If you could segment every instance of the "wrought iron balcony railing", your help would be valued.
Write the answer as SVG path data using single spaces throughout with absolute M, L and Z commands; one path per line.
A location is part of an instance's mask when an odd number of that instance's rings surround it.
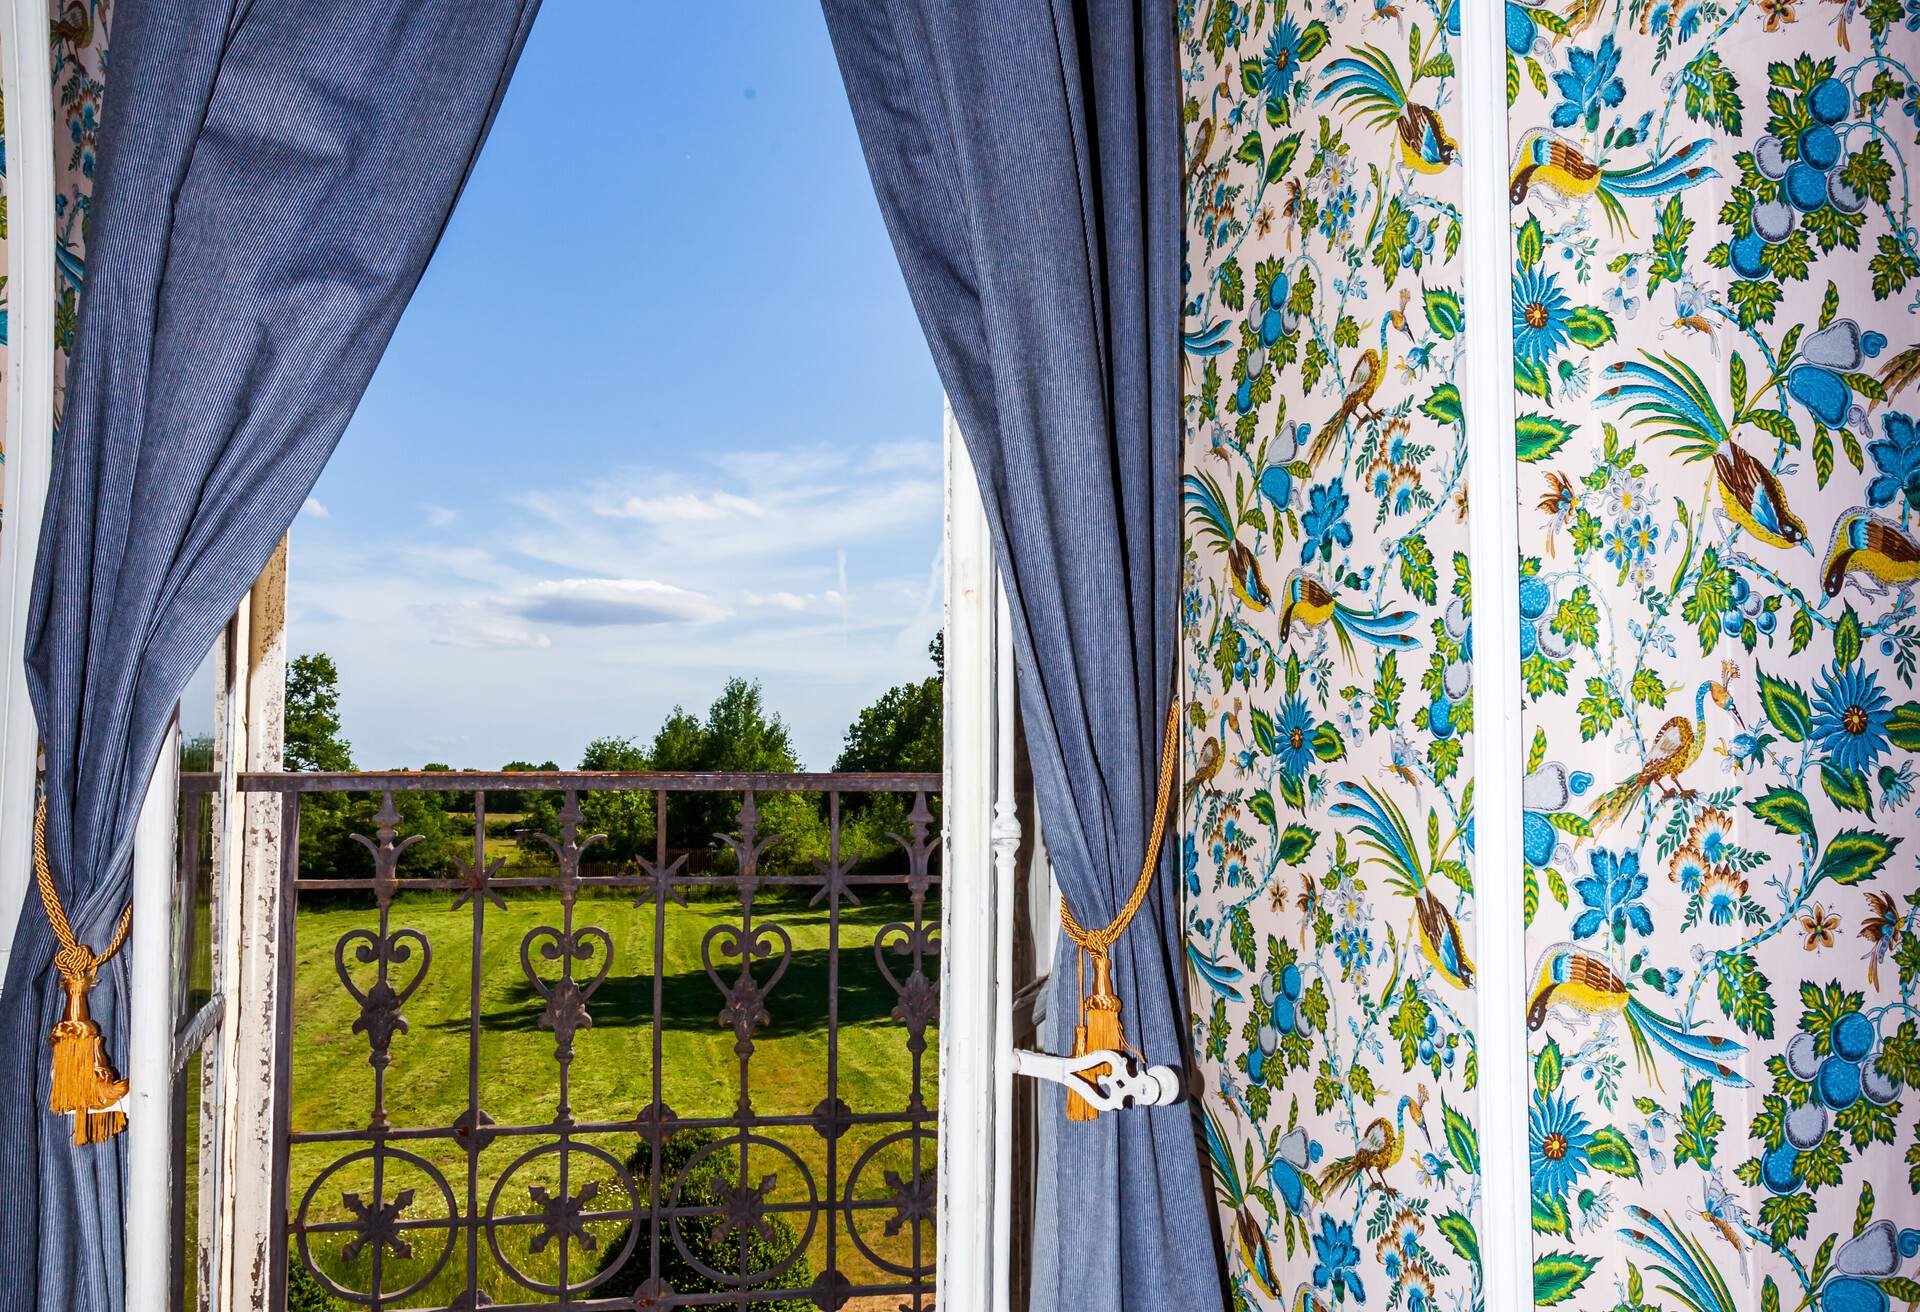
M 940 775 L 565 774 L 247 774 L 241 792 L 281 797 L 281 875 L 298 909 L 285 917 L 277 1072 L 288 1082 L 276 1147 L 290 1294 L 352 1308 L 933 1308 Z

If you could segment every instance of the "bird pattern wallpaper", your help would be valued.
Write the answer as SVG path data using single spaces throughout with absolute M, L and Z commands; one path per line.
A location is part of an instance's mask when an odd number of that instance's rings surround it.
M 1450 15 L 1417 2 L 1387 13 L 1356 3 L 1198 0 L 1180 7 L 1186 135 L 1186 365 L 1183 868 L 1192 1037 L 1207 1079 L 1201 1111 L 1237 1307 L 1461 1312 L 1479 1301 L 1471 757 L 1471 607 L 1465 494 L 1467 451 L 1456 380 L 1464 345 L 1457 75 Z
M 1544 7 L 1505 4 L 1511 142 L 1512 296 L 1520 508 L 1525 840 L 1525 879 L 1533 1083 L 1528 1118 L 1536 1303 L 1628 1312 L 1882 1312 L 1920 1300 L 1920 1102 L 1907 1086 L 1920 1080 L 1920 819 L 1919 626 L 1912 603 L 1920 566 L 1920 330 L 1920 236 L 1911 191 L 1920 155 L 1920 4 L 1907 0 L 1581 0 Z
M 1476 325 L 1512 335 L 1520 505 L 1521 703 L 1525 761 L 1522 869 L 1480 870 L 1472 844 L 1471 604 L 1458 369 L 1468 320 L 1459 267 L 1461 182 L 1456 0 L 1193 0 L 1180 6 L 1187 147 L 1183 853 L 1193 1038 L 1207 1079 L 1202 1111 L 1238 1307 L 1471 1309 L 1480 1304 L 1473 890 L 1476 878 L 1521 882 L 1531 987 L 1524 1025 L 1533 1065 L 1527 1121 L 1535 1304 L 1616 1312 L 1884 1312 L 1920 1301 L 1920 1068 L 1920 705 L 1915 580 L 1920 577 L 1920 243 L 1910 176 L 1920 157 L 1920 0 L 1580 0 L 1498 5 L 1507 51 L 1512 288 Z

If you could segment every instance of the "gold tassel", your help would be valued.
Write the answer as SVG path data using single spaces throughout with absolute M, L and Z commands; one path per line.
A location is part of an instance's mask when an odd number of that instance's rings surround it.
M 1136 1054 L 1127 1041 L 1121 1020 L 1122 1001 L 1114 990 L 1110 947 L 1123 934 L 1142 905 L 1156 869 L 1169 813 L 1177 754 L 1179 703 L 1178 698 L 1169 707 L 1163 736 L 1155 811 L 1140 872 L 1130 895 L 1117 916 L 1106 926 L 1089 930 L 1076 919 L 1063 896 L 1058 910 L 1064 932 L 1081 949 L 1081 1023 L 1075 1028 L 1072 1056 L 1080 1057 L 1103 1049 Z M 1095 1120 L 1100 1111 L 1070 1087 L 1065 1114 L 1070 1121 L 1083 1122 Z M 1081 1076 L 1092 1088 L 1095 1080 L 1111 1073 L 1104 1063 Z M 1088 959 L 1093 963 L 1094 980 L 1091 994 L 1084 991 L 1085 967 Z
M 1099 1050 L 1125 1051 L 1129 1048 L 1121 1021 L 1122 1003 L 1113 990 L 1111 962 L 1107 952 L 1089 953 L 1094 963 L 1094 991 L 1082 997 L 1081 1024 L 1075 1028 L 1072 1055 L 1077 1058 Z M 1071 1121 L 1091 1121 L 1097 1118 L 1099 1111 L 1077 1091 L 1069 1089 L 1066 1114 Z M 1102 1063 L 1079 1076 L 1091 1086 L 1098 1079 L 1110 1073 L 1111 1067 Z
M 125 1130 L 126 1114 L 113 1106 L 125 1097 L 130 1083 L 118 1076 L 106 1057 L 101 1031 L 90 1015 L 87 997 L 97 978 L 98 968 L 122 948 L 130 928 L 131 904 L 122 914 L 113 940 L 99 956 L 76 940 L 55 888 L 45 853 L 45 803 L 42 799 L 36 816 L 35 874 L 42 902 L 60 947 L 53 961 L 67 999 L 63 1015 L 51 1030 L 51 1079 L 49 1111 L 72 1116 L 74 1145 L 98 1144 Z

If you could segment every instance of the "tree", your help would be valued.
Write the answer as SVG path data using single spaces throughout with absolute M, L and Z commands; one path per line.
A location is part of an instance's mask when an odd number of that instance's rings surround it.
M 324 652 L 296 656 L 287 667 L 283 761 L 287 770 L 341 773 L 354 770 L 350 747 L 341 735 L 339 676 L 334 662 Z M 367 878 L 373 871 L 371 856 L 352 836 L 376 837 L 380 796 L 329 792 L 300 795 L 300 869 L 302 877 L 321 879 Z M 448 824 L 440 796 L 416 792 L 396 792 L 400 836 L 419 835 L 423 839 L 400 857 L 400 870 L 409 875 L 439 875 L 447 868 Z
M 339 713 L 338 672 L 333 660 L 323 652 L 296 656 L 287 667 L 283 757 L 285 770 L 335 773 L 353 770 L 349 744 L 342 738 Z
M 509 815 L 524 813 L 530 808 L 532 798 L 540 796 L 539 792 L 515 790 L 499 790 L 488 794 L 487 805 L 491 813 Z M 560 770 L 557 762 L 551 760 L 538 764 L 523 760 L 512 760 L 501 767 L 501 773 L 554 772 Z
M 651 858 L 655 844 L 654 799 L 649 791 L 591 791 L 580 794 L 581 820 L 579 839 L 605 834 L 605 838 L 588 850 L 584 861 L 592 865 L 632 862 L 637 857 Z M 523 794 L 522 848 L 548 857 L 551 851 L 533 835 L 559 836 L 559 811 L 565 800 L 562 792 L 529 790 Z M 649 769 L 648 753 L 631 738 L 602 737 L 591 742 L 582 754 L 579 769 L 589 771 L 643 771 Z
M 846 733 L 845 744 L 833 767 L 836 773 L 940 772 L 943 768 L 943 707 L 944 633 L 929 643 L 928 651 L 937 673 L 919 682 L 894 686 L 858 714 Z M 863 855 L 898 850 L 888 834 L 907 835 L 912 798 L 904 794 L 843 794 L 843 848 Z M 937 799 L 930 799 L 931 808 L 937 812 Z

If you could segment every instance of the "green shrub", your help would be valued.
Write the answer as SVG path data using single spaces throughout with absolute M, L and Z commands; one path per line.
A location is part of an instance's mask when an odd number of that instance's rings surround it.
M 679 1203 L 682 1207 L 716 1207 L 737 1181 L 737 1159 L 727 1152 L 709 1154 L 680 1186 Z M 741 1270 L 740 1235 L 732 1232 L 716 1239 L 717 1221 L 709 1218 L 691 1218 L 682 1222 L 681 1232 L 691 1253 L 709 1268 L 722 1272 Z M 796 1249 L 795 1230 L 782 1215 L 767 1218 L 766 1231 L 746 1235 L 746 1269 L 754 1271 L 775 1267 Z M 678 1294 L 729 1292 L 733 1287 L 711 1279 L 686 1262 L 669 1233 L 662 1233 L 660 1277 Z M 694 1129 L 669 1134 L 661 1153 L 661 1179 L 666 1189 L 701 1151 L 722 1138 L 710 1130 Z M 618 1272 L 590 1294 L 595 1298 L 631 1296 L 647 1276 L 649 1231 L 643 1222 L 634 1249 Z M 815 1274 L 804 1252 L 780 1272 L 753 1288 L 808 1288 Z M 807 1297 L 756 1300 L 748 1305 L 755 1312 L 815 1312 L 815 1303 Z M 626 1162 L 638 1190 L 648 1188 L 651 1154 L 644 1140 Z M 627 1243 L 628 1231 L 623 1231 L 606 1248 L 602 1264 L 614 1261 Z

